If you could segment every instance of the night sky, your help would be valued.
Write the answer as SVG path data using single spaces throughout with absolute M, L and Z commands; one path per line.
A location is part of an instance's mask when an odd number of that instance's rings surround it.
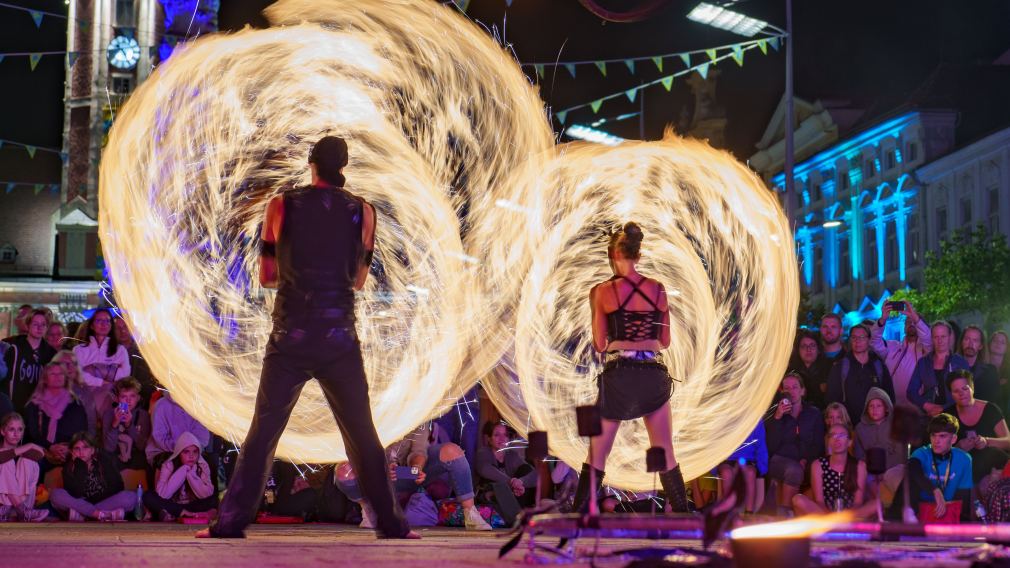
M 795 93 L 803 99 L 848 100 L 885 111 L 922 83 L 939 64 L 988 63 L 1010 48 L 1010 0 L 890 0 L 794 1 Z M 646 21 L 623 24 L 602 21 L 573 0 L 514 0 L 509 9 L 504 0 L 472 0 L 468 15 L 505 38 L 522 62 L 622 58 L 707 48 L 747 39 L 686 20 L 685 16 L 698 0 L 677 0 Z M 62 143 L 64 59 L 49 55 L 31 72 L 26 57 L 6 57 L 0 64 L 0 138 L 60 149 Z M 728 118 L 726 147 L 743 160 L 751 156 L 784 90 L 784 49 L 764 55 L 756 50 L 747 52 L 742 69 L 730 60 L 719 63 L 718 99 Z M 546 103 L 557 109 L 590 101 L 662 76 L 650 62 L 640 62 L 633 77 L 623 65 L 609 65 L 606 79 L 592 66 L 580 66 L 575 80 L 561 67 L 555 75 L 549 67 L 539 87 Z M 38 30 L 27 13 L 0 7 L 0 53 L 65 49 L 66 19 L 46 16 Z M 687 83 L 678 78 L 669 94 L 659 85 L 645 91 L 645 139 L 658 139 L 667 124 L 678 125 L 694 106 Z M 54 183 L 60 180 L 59 157 L 41 152 L 32 160 L 22 148 L 0 148 L 0 181 Z M 265 0 L 221 0 L 219 22 L 222 30 L 267 26 L 259 12 L 272 2 Z M 784 0 L 745 0 L 735 4 L 735 9 L 781 27 L 785 25 Z M 570 113 L 568 123 L 579 123 L 639 110 L 639 103 L 621 99 L 605 103 L 596 117 L 587 109 Z M 8 3 L 64 14 L 67 8 L 63 0 L 4 0 Z M 638 118 L 605 126 L 611 133 L 628 138 L 639 138 Z M 616 9 L 630 4 L 622 0 L 601 1 L 602 5 Z M 665 71 L 681 69 L 681 62 L 666 60 Z

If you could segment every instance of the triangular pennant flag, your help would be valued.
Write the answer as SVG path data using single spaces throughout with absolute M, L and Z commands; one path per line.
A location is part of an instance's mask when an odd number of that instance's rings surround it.
M 595 101 L 593 101 L 590 105 L 592 110 L 594 114 L 598 112 L 602 104 L 603 100 L 604 99 L 599 99 Z
M 37 195 L 43 190 L 44 186 L 44 184 L 34 184 L 34 194 Z
M 560 111 L 555 114 L 559 121 L 562 125 L 565 123 L 567 115 L 567 111 Z
M 709 56 L 709 57 L 711 61 L 715 61 L 717 58 L 717 50 L 715 49 L 709 49 L 704 52 Z
M 575 64 L 572 64 L 568 63 L 570 64 L 565 64 L 565 67 L 570 74 L 572 78 L 576 78 L 576 68 Z
M 461 11 L 466 12 L 470 3 L 470 0 L 453 0 L 455 4 Z
M 710 63 L 706 62 L 698 66 L 696 70 L 704 79 L 707 79 L 707 75 Z
M 25 148 L 31 158 L 34 158 L 34 156 L 36 152 L 36 147 L 28 145 L 25 145 Z
M 595 64 L 600 71 L 603 76 L 606 77 L 607 75 L 606 64 L 605 62 L 601 62 L 597 61 L 599 62 L 595 62 Z
M 5 55 L 4 54 L 0 54 L 0 62 L 1 64 L 4 59 Z
M 2 140 L 0 140 L 0 149 L 2 149 L 4 141 Z
M 30 10 L 29 12 L 37 28 L 39 28 L 41 24 L 43 17 L 43 13 L 38 11 Z
M 4 191 L 8 194 L 12 192 L 16 184 L 12 182 L 8 182 L 6 186 L 6 191 Z
M 762 53 L 766 55 L 767 53 L 768 44 L 767 40 L 763 39 L 762 40 L 758 40 L 757 44 Z
M 629 101 L 634 102 L 638 91 L 638 88 L 634 88 L 626 91 L 625 93 L 629 100 Z
M 625 64 L 629 70 L 630 73 L 633 74 L 635 73 L 635 61 L 630 59 L 629 60 L 625 60 Z
M 34 71 L 36 67 L 42 56 L 42 55 L 37 53 L 29 54 L 29 59 L 31 70 Z
M 663 70 L 663 58 L 661 57 L 652 57 L 652 60 L 657 67 L 660 72 L 664 71 Z
M 680 57 L 684 64 L 686 68 L 690 68 L 691 66 L 691 61 L 690 54 L 688 53 L 681 53 Z
M 68 153 L 64 152 L 60 152 L 60 158 L 62 163 L 65 164 L 67 163 L 69 157 Z
M 734 45 L 732 48 L 732 58 L 736 61 L 739 66 L 743 66 L 743 60 L 744 54 L 742 48 L 738 45 Z
M 661 80 L 661 83 L 668 92 L 671 90 L 674 77 L 673 75 L 666 77 Z
M 779 37 L 773 37 L 768 40 L 769 45 L 776 51 L 780 50 L 779 49 Z
M 539 77 L 543 78 L 544 76 L 544 65 L 540 64 L 536 64 L 535 67 L 536 72 Z
M 80 54 L 77 52 L 68 52 L 67 56 L 68 66 L 73 67 L 77 60 Z
M 513 0 L 506 0 L 506 3 L 507 7 L 511 7 L 512 3 Z

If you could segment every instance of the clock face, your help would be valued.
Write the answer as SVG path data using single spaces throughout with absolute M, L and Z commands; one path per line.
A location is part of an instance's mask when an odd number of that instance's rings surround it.
M 123 36 L 117 36 L 113 38 L 108 47 L 108 59 L 110 64 L 115 67 L 121 69 L 131 69 L 136 65 L 139 60 L 140 54 L 140 46 L 134 38 Z

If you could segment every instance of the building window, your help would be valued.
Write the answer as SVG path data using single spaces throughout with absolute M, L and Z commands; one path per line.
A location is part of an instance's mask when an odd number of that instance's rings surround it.
M 125 95 L 132 92 L 132 78 L 127 76 L 112 76 L 112 93 Z
M 16 260 L 18 253 L 16 248 L 12 245 L 8 243 L 0 247 L 0 263 L 7 264 L 13 264 Z
M 874 158 L 868 158 L 864 164 L 864 178 L 868 179 L 874 177 L 875 173 Z
M 936 224 L 937 246 L 936 250 L 939 252 L 941 248 L 940 244 L 947 239 L 948 223 L 947 212 L 945 207 L 940 207 L 936 209 Z
M 918 145 L 914 142 L 910 142 L 907 148 L 908 160 L 913 161 L 917 160 Z
M 841 191 L 845 191 L 849 190 L 851 186 L 850 176 L 848 171 L 839 171 L 838 176 L 838 185 Z
M 886 153 L 886 169 L 890 170 L 896 167 L 896 159 L 895 150 L 891 150 Z
M 1000 232 L 999 222 L 1000 212 L 999 187 L 993 187 L 988 190 L 989 231 L 992 235 Z
M 823 196 L 822 187 L 822 183 L 812 183 L 811 200 L 813 202 L 817 202 L 822 200 Z
M 896 231 L 889 231 L 886 238 L 885 271 L 888 274 L 898 270 L 898 249 L 897 244 Z
M 838 286 L 841 287 L 846 286 L 850 283 L 851 275 L 851 267 L 849 245 L 849 240 L 839 242 L 840 260 L 838 270 Z
M 875 236 L 873 231 L 866 231 L 866 240 L 864 250 L 865 265 L 864 270 L 864 278 L 868 280 L 877 277 L 878 273 L 877 260 L 877 249 Z
M 970 228 L 973 219 L 971 198 L 966 196 L 961 198 L 960 203 L 960 225 L 965 228 Z

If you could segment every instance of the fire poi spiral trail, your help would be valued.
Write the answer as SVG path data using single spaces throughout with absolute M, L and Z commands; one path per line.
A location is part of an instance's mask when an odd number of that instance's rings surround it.
M 441 411 L 508 352 L 503 364 L 484 384 L 512 424 L 550 430 L 552 451 L 576 467 L 586 448 L 574 434 L 574 406 L 592 401 L 597 365 L 589 355 L 588 286 L 608 275 L 603 229 L 632 218 L 646 229 L 642 271 L 668 284 L 675 342 L 664 356 L 677 383 L 674 420 L 678 457 L 690 478 L 721 460 L 749 433 L 785 367 L 798 298 L 795 260 L 784 218 L 764 185 L 727 154 L 684 140 L 627 144 L 615 149 L 570 145 L 557 152 L 542 104 L 512 58 L 485 33 L 451 10 L 431 3 L 373 0 L 319 3 L 307 0 L 283 0 L 266 11 L 275 28 L 206 37 L 180 50 L 133 94 L 115 122 L 101 167 L 101 238 L 119 300 L 152 369 L 185 408 L 219 433 L 240 441 L 251 419 L 272 300 L 256 283 L 258 230 L 268 198 L 308 181 L 307 152 L 318 137 L 336 133 L 349 141 L 348 187 L 378 206 L 377 259 L 357 313 L 376 426 L 387 444 Z M 343 459 L 342 445 L 318 386 L 310 381 L 282 439 L 277 456 L 312 462 Z M 608 467 L 608 483 L 628 488 L 652 486 L 644 471 L 645 432 L 639 420 L 624 427 Z

